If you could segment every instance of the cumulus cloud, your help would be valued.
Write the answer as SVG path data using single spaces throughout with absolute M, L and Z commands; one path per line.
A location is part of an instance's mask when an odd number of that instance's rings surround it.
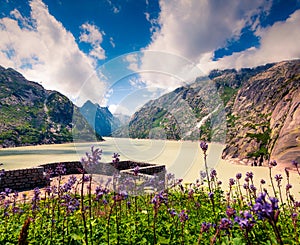
M 105 55 L 105 50 L 99 45 L 102 43 L 103 39 L 104 32 L 100 32 L 100 31 L 97 26 L 88 23 L 84 23 L 80 27 L 82 31 L 80 36 L 79 38 L 80 42 L 83 42 L 91 44 L 92 48 L 92 49 L 89 54 L 91 56 L 101 60 L 106 58 Z
M 158 19 L 159 27 L 153 32 L 151 42 L 143 51 L 160 51 L 170 53 L 188 60 L 185 66 L 180 62 L 175 61 L 181 60 L 165 55 L 159 57 L 155 57 L 148 55 L 143 56 L 138 67 L 141 71 L 147 69 L 149 66 L 159 71 L 163 67 L 168 70 L 170 77 L 174 74 L 179 75 L 180 79 L 171 79 L 167 81 L 152 76 L 148 76 L 141 74 L 143 81 L 148 81 L 148 85 L 156 85 L 167 88 L 179 86 L 182 84 L 181 78 L 187 81 L 196 73 L 188 73 L 189 69 L 195 64 L 206 74 L 212 69 L 219 68 L 233 68 L 250 67 L 280 60 L 296 58 L 300 58 L 298 40 L 299 42 L 299 15 L 298 10 L 285 21 L 278 22 L 271 26 L 263 28 L 260 25 L 260 16 L 267 16 L 270 12 L 272 5 L 272 1 L 257 0 L 251 1 L 242 1 L 238 0 L 224 1 L 212 0 L 208 1 L 204 0 L 176 0 L 172 1 L 164 0 L 159 0 L 161 11 Z M 214 61 L 214 51 L 226 47 L 229 41 L 239 40 L 242 30 L 246 27 L 250 29 L 260 38 L 260 43 L 259 47 L 252 47 L 248 49 Z M 136 69 L 136 61 L 133 60 L 129 68 Z M 150 20 L 149 14 L 146 14 L 146 18 Z
M 131 63 L 128 67 L 134 70 L 151 70 L 153 73 L 141 73 L 141 79 L 149 86 L 163 88 L 168 91 L 189 82 L 194 81 L 195 77 L 205 75 L 197 66 L 200 60 L 211 61 L 212 57 L 213 51 L 226 46 L 228 40 L 238 39 L 244 26 L 253 26 L 254 29 L 257 24 L 257 18 L 252 18 L 260 13 L 267 13 L 271 6 L 264 1 L 260 0 L 242 2 L 238 0 L 224 1 L 212 0 L 208 1 L 204 0 L 176 0 L 172 1 L 164 0 L 159 0 L 161 12 L 157 20 L 152 23 L 149 14 L 145 13 L 146 18 L 152 25 L 151 29 L 152 37 L 150 44 L 145 48 L 137 69 L 137 62 L 133 59 Z M 164 74 L 164 76 L 158 76 L 158 74 Z M 155 54 L 152 53 L 148 51 L 154 51 Z M 202 71 L 206 71 L 201 67 Z
M 104 83 L 100 81 L 95 72 L 93 64 L 93 60 L 81 51 L 80 51 L 73 35 L 64 28 L 62 24 L 58 21 L 50 14 L 46 5 L 40 0 L 32 0 L 30 3 L 31 10 L 29 18 L 23 17 L 18 10 L 11 11 L 11 16 L 0 19 L 0 56 L 1 64 L 6 67 L 11 67 L 22 73 L 27 79 L 39 82 L 47 89 L 54 89 L 63 93 L 73 100 L 78 99 L 77 102 L 82 104 L 82 98 L 77 98 L 78 94 L 82 88 L 82 85 L 87 81 L 90 85 L 100 90 L 91 89 L 91 91 L 83 93 L 88 95 L 94 102 L 99 96 L 98 92 L 105 88 Z M 85 37 L 92 41 L 93 37 Z
M 233 55 L 225 57 L 216 61 L 211 61 L 212 53 L 203 56 L 198 65 L 209 70 L 212 69 L 233 67 L 238 69 L 244 67 L 252 67 L 268 63 L 277 62 L 284 60 L 295 59 L 300 58 L 300 48 L 298 43 L 300 39 L 300 31 L 299 27 L 300 23 L 300 10 L 297 10 L 285 21 L 276 22 L 274 25 L 263 28 L 259 27 L 256 32 L 256 34 L 260 39 L 260 45 L 257 49 L 253 47 L 241 52 L 235 53 Z

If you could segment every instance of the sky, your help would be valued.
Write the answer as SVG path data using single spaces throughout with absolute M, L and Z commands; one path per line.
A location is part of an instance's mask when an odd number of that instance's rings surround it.
M 27 79 L 38 82 L 47 89 L 56 90 L 66 95 L 76 104 L 80 106 L 88 99 L 103 106 L 108 106 L 112 112 L 130 114 L 143 103 L 175 88 L 193 81 L 198 76 L 206 75 L 213 69 L 252 67 L 268 63 L 300 58 L 300 0 L 231 0 L 225 1 L 217 0 L 62 0 L 0 0 L 0 65 L 6 68 L 11 67 L 23 74 Z

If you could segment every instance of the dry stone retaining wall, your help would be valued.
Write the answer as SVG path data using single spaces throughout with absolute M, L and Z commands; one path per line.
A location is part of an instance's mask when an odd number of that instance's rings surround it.
M 5 171 L 3 175 L 0 178 L 0 191 L 3 191 L 6 187 L 15 190 L 19 190 L 32 189 L 36 187 L 43 187 L 50 183 L 45 177 L 46 173 L 50 172 L 53 174 L 50 176 L 57 176 L 56 169 L 61 163 L 64 166 L 66 175 L 74 174 L 78 174 L 82 173 L 83 169 L 82 165 L 78 160 L 73 162 L 69 162 L 55 163 L 44 164 L 37 167 L 24 169 L 10 170 Z M 141 176 L 146 175 L 150 176 L 155 175 L 159 176 L 160 179 L 164 179 L 165 174 L 166 170 L 164 165 L 159 165 L 147 163 L 130 161 L 121 161 L 117 163 L 101 163 L 94 169 L 87 169 L 87 173 L 92 173 L 106 175 L 112 175 L 118 172 L 131 175 L 134 173 L 132 169 L 139 165 L 139 174 Z

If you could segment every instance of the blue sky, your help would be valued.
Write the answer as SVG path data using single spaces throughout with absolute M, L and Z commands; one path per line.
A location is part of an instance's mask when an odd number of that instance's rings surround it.
M 249 1 L 231 0 L 227 1 L 213 0 L 93 0 L 86 1 L 78 0 L 2 0 L 0 6 L 0 65 L 18 70 L 28 79 L 41 83 L 45 88 L 58 90 L 80 105 L 87 99 L 109 107 L 113 111 L 130 114 L 139 105 L 185 83 L 190 82 L 197 76 L 208 73 L 212 69 L 251 67 L 277 61 L 300 58 L 300 0 L 257 0 Z

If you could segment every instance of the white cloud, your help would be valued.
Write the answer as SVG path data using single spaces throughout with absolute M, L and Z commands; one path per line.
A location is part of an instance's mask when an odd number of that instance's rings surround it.
M 46 88 L 60 91 L 69 97 L 75 99 L 81 90 L 83 84 L 87 81 L 90 86 L 99 88 L 99 90 L 91 89 L 83 93 L 89 98 L 95 101 L 99 96 L 99 91 L 103 90 L 105 86 L 95 74 L 95 70 L 93 64 L 93 60 L 81 51 L 80 51 L 73 35 L 64 28 L 62 24 L 58 21 L 50 14 L 46 5 L 40 0 L 31 0 L 30 5 L 31 9 L 30 18 L 25 18 L 16 10 L 12 11 L 10 19 L 8 17 L 0 19 L 0 55 L 1 65 L 14 68 L 23 74 L 27 79 L 39 82 Z M 83 97 L 78 99 L 78 103 L 82 103 Z
M 211 66 L 212 55 L 214 51 L 225 46 L 228 40 L 238 39 L 244 26 L 252 26 L 255 30 L 257 23 L 257 18 L 252 17 L 263 13 L 267 14 L 271 6 L 263 0 L 247 1 L 233 0 L 229 1 L 209 0 L 176 0 L 172 1 L 166 0 L 160 0 L 160 7 L 161 11 L 158 19 L 153 22 L 150 31 L 152 31 L 152 38 L 151 42 L 143 51 L 154 51 L 154 53 L 145 52 L 138 63 L 133 59 L 129 66 L 132 70 L 139 71 L 149 70 L 153 73 L 141 73 L 141 79 L 150 87 L 155 87 L 164 88 L 168 91 L 192 80 L 196 77 L 204 74 L 200 71 L 207 72 L 202 66 L 196 67 L 200 60 L 205 61 Z M 145 13 L 146 19 L 151 23 L 151 19 L 149 13 Z M 158 77 L 158 73 L 165 74 Z
M 234 67 L 237 68 L 248 67 L 252 67 L 267 63 L 278 62 L 284 60 L 295 59 L 300 58 L 300 48 L 299 44 L 300 36 L 300 10 L 297 10 L 285 21 L 278 22 L 271 26 L 264 28 L 259 28 L 256 32 L 260 39 L 260 45 L 257 49 L 253 47 L 246 50 L 223 58 L 215 62 L 211 61 L 212 54 L 207 54 L 207 57 L 199 61 L 199 66 L 208 67 L 209 69 Z
M 101 60 L 106 58 L 105 55 L 105 50 L 99 45 L 102 43 L 103 39 L 103 35 L 105 35 L 105 33 L 100 31 L 97 27 L 97 26 L 87 23 L 83 23 L 80 27 L 82 31 L 80 36 L 79 38 L 80 42 L 83 42 L 91 44 L 92 48 L 92 49 L 89 54 L 89 55 L 93 57 Z
M 114 4 L 113 3 L 111 0 L 107 0 L 107 2 L 110 6 L 111 7 L 114 14 L 118 14 L 121 10 L 121 7 Z
M 113 48 L 115 48 L 116 44 L 115 46 L 114 40 L 111 36 L 110 38 L 110 43 Z
M 133 113 L 131 112 L 130 112 L 128 108 L 122 105 L 111 104 L 110 106 L 109 104 L 109 110 L 112 114 L 116 114 L 129 115 L 129 116 Z
M 159 18 L 159 22 L 161 27 L 159 32 L 153 35 L 151 44 L 148 47 L 149 50 L 158 50 L 170 52 L 187 58 L 195 62 L 201 54 L 224 46 L 227 40 L 240 34 L 241 29 L 247 24 L 251 24 L 253 21 L 250 17 L 259 12 L 259 7 L 262 7 L 265 1 L 260 0 L 252 1 L 247 1 L 233 0 L 229 1 L 209 0 L 177 0 L 173 1 L 161 0 L 160 2 L 161 12 Z

